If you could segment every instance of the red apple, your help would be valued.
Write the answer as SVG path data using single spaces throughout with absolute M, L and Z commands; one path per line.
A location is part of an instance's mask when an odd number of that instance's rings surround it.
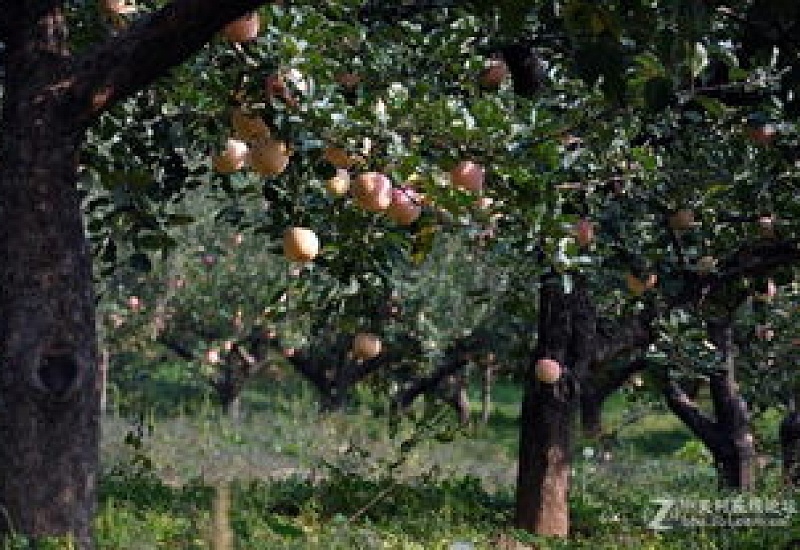
M 574 230 L 577 242 L 582 247 L 587 247 L 594 239 L 594 224 L 589 219 L 583 218 L 577 222 Z
M 672 214 L 669 218 L 668 222 L 670 227 L 674 230 L 679 231 L 683 231 L 691 229 L 695 223 L 693 211 L 686 209 L 681 209 Z
M 361 81 L 361 76 L 356 73 L 350 72 L 346 72 L 344 73 L 340 73 L 335 76 L 335 81 L 344 87 L 344 88 L 349 89 L 355 88 Z
M 538 360 L 535 366 L 535 372 L 537 379 L 548 384 L 552 384 L 559 380 L 561 376 L 562 368 L 558 361 L 547 358 L 543 358 Z
M 777 128 L 774 124 L 768 123 L 759 124 L 749 125 L 747 129 L 747 133 L 750 139 L 757 144 L 765 146 L 771 144 L 774 140 L 777 134 Z
M 485 173 L 484 167 L 480 164 L 470 160 L 466 160 L 458 163 L 454 168 L 450 170 L 450 176 L 451 182 L 454 186 L 471 192 L 478 193 L 482 191 L 484 185 Z
M 130 296 L 127 300 L 127 306 L 131 311 L 136 312 L 140 311 L 143 307 L 143 303 L 138 296 Z
M 757 325 L 755 328 L 755 334 L 758 339 L 766 341 L 771 341 L 775 335 L 775 331 L 767 325 Z
M 418 194 L 412 189 L 405 187 L 392 190 L 392 201 L 386 212 L 388 217 L 400 225 L 409 225 L 418 219 L 421 214 L 422 209 Z
M 373 212 L 378 212 L 386 210 L 390 205 L 392 201 L 392 186 L 389 178 L 382 174 L 377 172 L 367 172 L 359 175 L 353 184 L 352 189 L 356 203 L 363 209 Z
M 492 89 L 498 88 L 504 80 L 509 76 L 509 70 L 507 65 L 502 59 L 496 58 L 488 59 L 484 68 L 479 76 L 479 82 L 482 87 Z

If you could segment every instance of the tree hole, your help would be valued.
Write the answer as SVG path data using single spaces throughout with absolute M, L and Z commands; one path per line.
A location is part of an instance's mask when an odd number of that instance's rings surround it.
M 79 369 L 77 363 L 71 355 L 56 355 L 43 357 L 38 371 L 39 379 L 44 389 L 50 393 L 57 396 L 62 396 L 68 392 L 73 386 L 77 378 Z

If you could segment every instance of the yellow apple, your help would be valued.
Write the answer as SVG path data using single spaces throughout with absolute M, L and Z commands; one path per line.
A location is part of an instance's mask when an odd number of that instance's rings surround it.
M 375 334 L 364 332 L 356 334 L 353 340 L 352 349 L 352 353 L 355 358 L 359 360 L 369 360 L 375 358 L 381 353 L 382 347 L 382 343 L 379 337 Z
M 222 30 L 222 34 L 224 38 L 231 42 L 238 43 L 248 42 L 256 39 L 260 30 L 260 18 L 258 12 L 253 12 L 227 24 Z
M 284 256 L 291 261 L 296 262 L 308 262 L 314 259 L 318 254 L 320 250 L 320 244 L 317 235 L 310 229 L 302 227 L 294 227 L 286 230 L 283 239 L 283 246 Z
M 250 154 L 250 163 L 253 169 L 259 174 L 263 176 L 271 176 L 278 175 L 284 172 L 288 165 L 290 157 L 288 148 L 285 142 L 272 139 L 268 139 L 254 145 Z

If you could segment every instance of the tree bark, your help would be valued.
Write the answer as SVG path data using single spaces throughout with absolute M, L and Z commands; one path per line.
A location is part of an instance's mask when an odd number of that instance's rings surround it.
M 486 426 L 490 420 L 492 409 L 492 390 L 494 375 L 494 365 L 488 358 L 482 368 L 481 393 L 481 425 Z
M 581 429 L 584 436 L 591 439 L 596 439 L 600 437 L 603 431 L 602 418 L 602 410 L 604 401 L 607 396 L 602 395 L 598 392 L 585 386 L 581 388 L 580 401 L 580 407 Z
M 791 411 L 784 418 L 780 426 L 779 432 L 779 436 L 782 454 L 783 474 L 783 481 L 785 485 L 792 487 L 800 487 L 800 414 L 796 411 Z
M 710 382 L 715 418 L 713 420 L 699 410 L 696 404 L 675 382 L 670 382 L 665 389 L 666 400 L 669 407 L 706 446 L 712 454 L 719 477 L 720 487 L 747 491 L 753 484 L 753 468 L 755 457 L 754 440 L 749 428 L 749 415 L 746 404 L 739 394 L 735 383 L 726 372 L 719 372 L 712 375 Z
M 63 2 L 55 0 L 34 0 L 27 2 L 0 2 L 0 39 L 5 43 L 0 176 L 0 407 L 0 540 L 12 531 L 33 538 L 70 535 L 74 547 L 84 550 L 93 548 L 91 525 L 95 508 L 100 406 L 91 252 L 84 232 L 78 182 L 78 158 L 88 125 L 115 102 L 138 91 L 198 50 L 228 21 L 263 3 L 252 0 L 177 0 L 126 31 L 76 58 L 69 52 Z
M 3 161 L 0 167 L 0 357 L 0 540 L 11 531 L 37 538 L 71 534 L 77 548 L 92 548 L 91 527 L 95 505 L 100 399 L 90 250 L 84 232 L 77 184 L 78 154 L 84 133 L 68 119 L 70 100 L 61 93 L 65 52 L 65 23 L 59 8 L 50 7 L 35 20 L 18 22 L 23 27 L 6 46 L 6 71 L 0 143 Z
M 540 293 L 539 336 L 534 360 L 529 367 L 520 417 L 520 433 L 515 526 L 542 535 L 568 536 L 569 531 L 568 495 L 570 482 L 573 419 L 577 402 L 571 384 L 567 351 L 572 331 L 572 320 L 569 301 L 557 277 L 544 276 Z M 561 379 L 554 384 L 541 383 L 535 376 L 535 361 L 541 358 L 554 359 L 562 365 Z

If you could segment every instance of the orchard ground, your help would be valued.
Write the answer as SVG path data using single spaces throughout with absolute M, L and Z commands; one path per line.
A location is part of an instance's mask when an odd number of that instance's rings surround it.
M 675 416 L 637 399 L 635 391 L 619 393 L 608 401 L 605 412 L 606 436 L 601 442 L 577 441 L 571 502 L 573 535 L 565 542 L 538 538 L 511 528 L 516 467 L 517 419 L 522 390 L 511 380 L 500 381 L 494 388 L 495 407 L 488 425 L 458 430 L 450 412 L 435 408 L 429 416 L 419 406 L 410 417 L 390 427 L 379 400 L 364 391 L 349 412 L 319 416 L 313 390 L 292 375 L 260 379 L 245 391 L 242 418 L 236 422 L 222 415 L 202 386 L 179 365 L 164 364 L 137 378 L 112 384 L 108 411 L 104 420 L 102 452 L 104 468 L 97 524 L 98 547 L 120 549 L 200 548 L 299 549 L 612 548 L 692 549 L 697 548 L 793 548 L 800 538 L 800 514 L 786 514 L 786 526 L 677 528 L 665 531 L 647 529 L 660 507 L 655 498 L 723 501 L 708 455 Z M 783 502 L 795 498 L 781 490 L 776 438 L 778 417 L 769 413 L 757 417 L 755 425 L 762 451 L 755 497 Z

